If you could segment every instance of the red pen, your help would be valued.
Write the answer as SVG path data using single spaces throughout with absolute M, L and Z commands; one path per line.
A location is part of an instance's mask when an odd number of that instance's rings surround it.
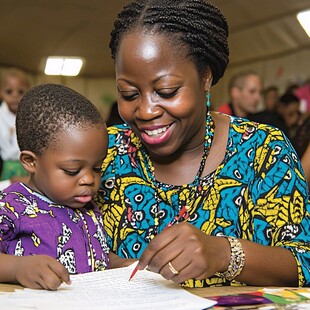
M 170 227 L 172 226 L 180 220 L 188 210 L 190 208 L 187 206 L 183 206 L 185 207 L 182 207 L 178 214 L 178 215 L 175 216 L 172 221 L 168 222 L 170 223 L 163 229 L 165 230 Z M 138 264 L 137 264 L 130 276 L 129 281 L 132 279 L 138 270 Z
M 177 216 L 176 215 L 170 223 L 169 221 L 169 223 L 165 228 L 164 230 L 172 226 L 180 220 L 188 210 L 189 208 L 188 206 L 184 206 L 184 208 L 183 206 Z

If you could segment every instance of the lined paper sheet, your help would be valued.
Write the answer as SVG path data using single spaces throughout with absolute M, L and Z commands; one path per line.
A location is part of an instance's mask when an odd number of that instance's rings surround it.
M 170 309 L 179 309 L 201 310 L 212 306 L 216 303 L 208 299 L 196 296 L 188 292 L 172 282 L 165 280 L 162 276 L 146 270 L 138 271 L 134 278 L 128 282 L 131 273 L 136 264 L 134 264 L 128 267 L 97 272 L 75 275 L 71 276 L 72 284 L 68 286 L 64 284 L 56 291 L 33 290 L 29 289 L 19 290 L 13 293 L 9 298 L 10 302 L 16 306 L 26 305 L 38 310 L 70 309 L 88 309 L 97 310 L 101 309 L 118 310 L 161 309 L 165 308 Z

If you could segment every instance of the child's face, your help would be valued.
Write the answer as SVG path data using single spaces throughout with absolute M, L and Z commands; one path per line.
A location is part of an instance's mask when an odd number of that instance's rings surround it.
M 100 187 L 101 171 L 101 166 L 106 154 L 107 148 L 107 134 L 106 127 L 95 127 L 79 128 L 71 126 L 65 132 L 61 132 L 58 137 L 57 146 L 52 146 L 46 150 L 41 156 L 37 156 L 34 163 L 35 171 L 31 175 L 30 181 L 28 185 L 33 189 L 43 194 L 55 203 L 67 206 L 73 208 L 80 208 L 90 201 Z
M 9 109 L 12 113 L 16 114 L 16 113 L 20 100 L 29 87 L 29 85 L 25 80 L 20 77 L 16 76 L 8 76 L 3 82 L 1 88 L 1 96 L 3 100 L 7 103 Z

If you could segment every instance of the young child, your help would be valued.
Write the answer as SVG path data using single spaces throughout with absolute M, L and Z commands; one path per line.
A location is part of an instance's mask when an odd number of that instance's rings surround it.
M 0 156 L 3 161 L 3 165 L 0 180 L 0 189 L 3 189 L 11 183 L 10 179 L 13 180 L 20 180 L 24 181 L 27 174 L 25 170 L 22 167 L 18 159 L 20 153 L 16 138 L 15 125 L 16 112 L 21 98 L 30 86 L 29 80 L 25 72 L 16 68 L 10 68 L 5 71 L 1 77 L 0 88 L 0 96 L 3 100 L 3 101 L 0 107 Z
M 106 239 L 98 207 L 92 202 L 92 198 L 99 188 L 101 175 L 101 166 L 106 154 L 107 146 L 107 131 L 103 119 L 94 105 L 80 94 L 64 86 L 55 84 L 47 84 L 32 88 L 24 95 L 17 110 L 16 123 L 17 140 L 21 151 L 20 160 L 23 167 L 31 175 L 28 183 L 13 183 L 0 193 L 0 265 L 6 268 L 0 268 L 0 282 L 17 282 L 24 286 L 32 288 L 55 289 L 63 282 L 70 283 L 69 274 L 81 273 L 102 270 L 109 267 Z

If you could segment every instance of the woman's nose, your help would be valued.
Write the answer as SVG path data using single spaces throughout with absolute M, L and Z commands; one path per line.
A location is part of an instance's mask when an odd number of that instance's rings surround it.
M 157 100 L 155 100 L 150 96 L 141 96 L 140 100 L 138 102 L 136 114 L 139 119 L 146 120 L 152 119 L 157 117 L 161 115 L 162 111 L 160 104 Z

